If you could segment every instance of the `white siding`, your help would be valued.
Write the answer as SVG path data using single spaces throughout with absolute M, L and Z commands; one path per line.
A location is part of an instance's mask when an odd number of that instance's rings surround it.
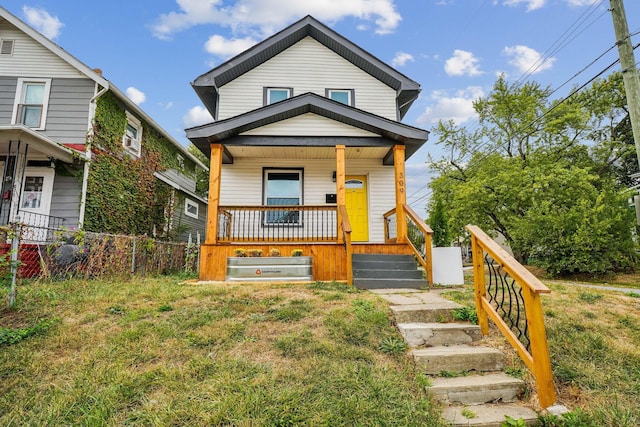
M 67 78 L 86 77 L 75 68 L 70 65 L 65 61 L 8 23 L 5 21 L 0 23 L 0 39 L 14 40 L 13 56 L 5 55 L 0 56 L 0 75 L 5 76 L 32 77 L 62 77 Z
M 311 113 L 307 113 L 302 115 L 245 132 L 240 135 L 280 136 L 338 136 L 361 137 L 378 137 L 380 135 L 367 131 L 342 123 Z
M 262 205 L 262 181 L 263 167 L 280 168 L 304 168 L 304 185 L 303 196 L 305 205 L 325 205 L 325 193 L 336 193 L 336 186 L 332 179 L 332 172 L 337 168 L 335 159 L 306 161 L 294 160 L 262 159 L 236 159 L 233 165 L 224 165 L 222 170 L 221 187 L 221 205 L 241 205 L 258 206 Z M 384 225 L 383 214 L 395 206 L 395 194 L 394 171 L 393 166 L 381 166 L 381 159 L 347 161 L 347 175 L 366 175 L 368 180 L 369 236 L 371 243 L 384 243 Z
M 235 116 L 263 106 L 263 87 L 292 87 L 294 96 L 309 92 L 324 96 L 326 88 L 341 89 L 354 89 L 355 107 L 392 120 L 397 120 L 395 95 L 395 90 L 363 71 L 312 38 L 307 37 L 269 60 L 220 88 L 219 115 L 220 120 Z

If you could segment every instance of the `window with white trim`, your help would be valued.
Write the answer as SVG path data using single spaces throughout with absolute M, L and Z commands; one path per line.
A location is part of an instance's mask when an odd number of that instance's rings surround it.
M 326 89 L 326 97 L 338 102 L 342 103 L 346 105 L 353 106 L 354 104 L 354 89 Z
M 199 204 L 195 201 L 192 200 L 188 198 L 185 198 L 185 215 L 186 215 L 193 218 L 198 219 L 199 215 Z
M 263 201 L 265 206 L 293 206 L 302 204 L 303 190 L 303 169 L 271 169 L 265 168 L 263 178 Z M 267 210 L 264 220 L 264 224 L 300 224 L 300 212 L 297 210 L 281 209 Z
M 142 134 L 142 126 L 141 122 L 127 111 L 126 113 L 127 121 L 125 129 L 122 142 L 125 149 L 130 153 L 136 157 L 140 157 L 141 150 Z
M 292 88 L 267 87 L 264 94 L 264 104 L 267 105 L 282 101 L 291 97 L 292 95 Z
M 45 129 L 46 120 L 50 91 L 51 79 L 29 79 L 19 78 L 17 84 L 16 97 L 15 99 L 12 124 L 21 124 L 28 127 L 39 130 Z

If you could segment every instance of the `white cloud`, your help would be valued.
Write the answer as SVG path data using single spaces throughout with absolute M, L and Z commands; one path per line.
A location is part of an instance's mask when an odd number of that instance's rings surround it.
M 172 101 L 170 101 L 166 103 L 158 102 L 158 106 L 159 106 L 165 110 L 168 110 L 172 108 L 174 104 L 174 102 Z
M 141 91 L 134 87 L 128 87 L 125 92 L 126 92 L 127 97 L 137 105 L 144 103 L 146 99 L 146 95 Z
M 169 39 L 173 33 L 201 24 L 214 24 L 231 28 L 235 34 L 268 36 L 294 20 L 310 14 L 324 22 L 335 22 L 347 17 L 353 17 L 368 23 L 374 23 L 376 34 L 385 34 L 393 32 L 402 19 L 396 8 L 394 0 L 317 0 L 311 1 L 289 0 L 237 0 L 225 3 L 221 0 L 176 0 L 179 10 L 160 15 L 157 21 L 151 28 L 154 35 L 161 39 Z
M 238 38 L 228 39 L 219 35 L 212 35 L 205 44 L 206 51 L 214 55 L 224 58 L 229 58 L 249 48 L 257 43 L 257 40 L 250 37 L 239 39 Z
M 445 71 L 448 75 L 457 76 L 474 76 L 482 74 L 478 66 L 479 59 L 473 55 L 473 53 L 461 50 L 454 50 L 454 56 L 445 61 Z
M 505 0 L 503 5 L 510 6 L 518 6 L 519 4 L 523 4 L 527 5 L 527 11 L 531 11 L 539 9 L 545 6 L 547 0 Z
M 478 116 L 473 108 L 472 102 L 485 95 L 481 87 L 471 86 L 450 95 L 447 91 L 433 91 L 430 98 L 434 101 L 433 105 L 427 107 L 423 113 L 416 121 L 421 125 L 434 124 L 441 120 L 454 120 L 458 126 L 469 120 L 475 119 Z
M 416 59 L 411 54 L 403 52 L 397 52 L 395 56 L 392 60 L 391 62 L 392 66 L 396 67 L 400 67 L 405 65 L 408 62 L 412 62 Z
M 541 54 L 535 50 L 526 46 L 520 45 L 510 47 L 505 47 L 503 52 L 506 56 L 510 57 L 509 64 L 513 65 L 520 73 L 528 73 L 532 75 L 552 68 L 556 58 L 549 58 L 543 59 Z
M 25 5 L 23 8 L 23 12 L 27 23 L 52 41 L 60 35 L 60 31 L 64 24 L 56 17 L 50 15 L 45 9 L 33 8 Z
M 201 106 L 196 106 L 188 110 L 189 111 L 183 116 L 183 120 L 184 126 L 188 128 L 197 126 L 212 122 L 213 118 L 207 109 Z

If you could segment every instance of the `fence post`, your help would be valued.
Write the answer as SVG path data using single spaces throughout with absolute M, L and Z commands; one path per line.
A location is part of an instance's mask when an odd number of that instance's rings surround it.
M 9 308 L 12 308 L 15 304 L 17 292 L 16 286 L 17 282 L 17 274 L 19 265 L 18 254 L 19 248 L 20 232 L 21 228 L 19 223 L 20 219 L 18 216 L 15 221 L 12 225 L 13 229 L 12 244 L 11 242 L 10 260 L 11 282 L 10 289 L 8 297 L 8 302 Z
M 525 310 L 529 327 L 529 335 L 531 347 L 531 353 L 533 361 L 533 368 L 538 394 L 540 404 L 544 409 L 556 403 L 555 387 L 552 370 L 548 344 L 541 302 L 539 293 L 527 288 L 523 291 L 525 302 Z
M 474 287 L 475 303 L 479 326 L 483 335 L 488 335 L 488 315 L 483 306 L 482 302 L 486 295 L 486 289 L 483 250 L 476 237 L 472 234 L 471 238 L 472 248 L 472 257 L 474 276 Z
M 136 238 L 134 235 L 133 240 L 132 250 L 131 269 L 131 274 L 134 274 L 135 272 L 136 262 L 135 264 L 136 252 Z

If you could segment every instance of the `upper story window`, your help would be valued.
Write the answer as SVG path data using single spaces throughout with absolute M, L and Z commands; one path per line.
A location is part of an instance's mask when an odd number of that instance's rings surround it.
M 13 124 L 21 124 L 28 127 L 41 130 L 45 128 L 46 117 L 49 99 L 51 79 L 28 79 L 20 78 L 18 81 L 14 106 L 13 119 Z
M 128 112 L 126 112 L 127 119 L 127 123 L 125 127 L 125 131 L 123 137 L 123 145 L 126 150 L 130 153 L 136 157 L 139 157 L 141 152 L 142 132 L 142 126 L 140 121 L 135 117 Z
M 264 105 L 267 105 L 282 101 L 291 97 L 293 92 L 292 88 L 286 88 L 266 87 L 264 93 Z
M 325 96 L 335 101 L 340 102 L 346 105 L 354 106 L 354 89 L 326 89 Z

